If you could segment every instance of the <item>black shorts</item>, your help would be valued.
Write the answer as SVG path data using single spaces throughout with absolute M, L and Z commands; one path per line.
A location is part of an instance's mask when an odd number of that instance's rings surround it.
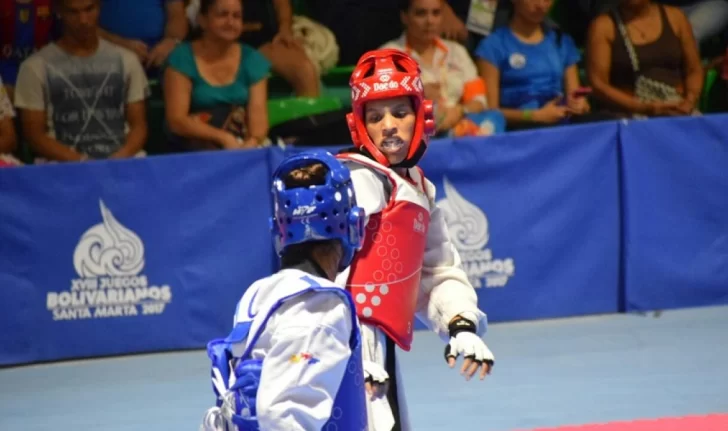
M 398 397 L 398 382 L 396 378 L 396 349 L 397 347 L 393 340 L 387 336 L 386 339 L 386 348 L 385 369 L 389 375 L 389 385 L 387 394 L 387 398 L 395 420 L 395 424 L 391 431 L 401 431 L 402 427 Z
M 251 0 L 243 0 L 243 15 L 244 23 L 250 23 L 248 25 L 249 29 L 252 23 L 259 23 L 262 27 L 259 29 L 250 29 L 250 31 L 244 31 L 241 37 L 242 42 L 257 49 L 261 46 L 272 41 L 275 36 L 278 32 L 278 26 L 276 14 L 271 1 Z

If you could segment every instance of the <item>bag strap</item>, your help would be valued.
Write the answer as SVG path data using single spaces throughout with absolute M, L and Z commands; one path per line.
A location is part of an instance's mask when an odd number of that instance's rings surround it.
M 628 54 L 634 72 L 636 76 L 640 74 L 639 63 L 634 47 L 630 38 L 628 34 L 626 26 L 620 17 L 619 13 L 616 9 L 612 11 L 613 17 L 618 28 Z

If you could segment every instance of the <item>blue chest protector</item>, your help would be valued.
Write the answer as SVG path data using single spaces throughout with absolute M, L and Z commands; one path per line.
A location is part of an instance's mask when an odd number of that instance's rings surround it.
M 310 285 L 278 300 L 268 309 L 263 321 L 254 333 L 250 333 L 252 321 L 237 323 L 231 334 L 226 339 L 216 339 L 207 344 L 207 352 L 212 362 L 213 379 L 217 378 L 223 381 L 227 394 L 220 394 L 220 388 L 213 385 L 213 389 L 218 397 L 217 406 L 225 409 L 223 398 L 227 400 L 228 409 L 234 405 L 232 420 L 238 431 L 256 431 L 260 430 L 256 412 L 256 401 L 263 361 L 250 358 L 253 348 L 273 313 L 288 300 L 309 292 L 330 292 L 339 295 L 349 307 L 352 317 L 352 332 L 350 340 L 351 356 L 347 364 L 347 368 L 335 398 L 330 418 L 322 429 L 361 431 L 367 431 L 367 416 L 361 352 L 361 337 L 355 311 L 355 306 L 349 294 L 340 288 L 322 286 L 310 277 L 302 277 Z M 232 345 L 248 339 L 243 355 L 239 357 L 234 356 Z M 234 376 L 230 375 L 231 365 L 234 366 Z

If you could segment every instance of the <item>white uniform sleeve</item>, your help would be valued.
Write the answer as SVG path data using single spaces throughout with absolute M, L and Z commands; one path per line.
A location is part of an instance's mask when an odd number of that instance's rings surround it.
M 148 98 L 150 94 L 150 89 L 146 73 L 136 54 L 122 47 L 116 47 L 120 53 L 124 67 L 124 77 L 126 97 L 125 98 L 125 103 L 130 104 L 142 101 Z
M 473 82 L 473 81 L 481 79 L 478 72 L 475 64 L 466 48 L 458 43 L 453 43 L 450 45 L 452 48 L 452 52 L 454 63 L 458 65 L 462 68 L 462 84 L 463 88 L 468 84 Z M 481 102 L 487 109 L 487 103 L 486 94 L 479 94 L 471 97 L 469 101 L 476 101 Z
M 485 332 L 487 324 L 486 315 L 478 307 L 476 293 L 461 265 L 460 256 L 450 239 L 448 230 L 442 212 L 436 205 L 434 199 L 436 191 L 434 185 L 425 179 L 428 195 L 430 199 L 430 221 L 424 258 L 421 280 L 421 289 L 417 307 L 417 317 L 446 341 L 449 339 L 448 327 L 449 323 L 455 316 L 459 315 L 476 323 L 478 335 L 482 336 Z
M 21 63 L 15 88 L 14 98 L 15 106 L 20 109 L 25 109 L 37 111 L 45 111 L 47 107 L 45 97 L 47 89 L 45 84 L 46 82 L 46 75 L 43 58 L 36 53 Z
M 328 420 L 351 353 L 349 344 L 352 328 L 352 316 L 348 307 L 338 295 L 325 293 L 309 293 L 282 306 L 271 318 L 269 325 L 273 327 L 270 343 L 271 348 L 263 363 L 256 405 L 260 429 L 265 431 L 274 430 L 320 430 Z
M 348 163 L 347 166 L 350 171 L 355 194 L 357 201 L 357 205 L 363 209 L 366 215 L 366 223 L 370 215 L 379 213 L 386 207 L 388 203 L 384 193 L 384 184 L 380 178 L 380 174 L 366 167 L 353 163 Z
M 196 28 L 199 26 L 198 23 L 197 18 L 200 7 L 200 0 L 190 0 L 188 5 L 186 9 L 186 15 L 189 21 L 189 23 L 192 28 Z
M 16 115 L 12 105 L 12 102 L 6 92 L 5 88 L 3 84 L 2 79 L 0 79 L 0 120 L 2 120 L 10 118 L 14 118 Z

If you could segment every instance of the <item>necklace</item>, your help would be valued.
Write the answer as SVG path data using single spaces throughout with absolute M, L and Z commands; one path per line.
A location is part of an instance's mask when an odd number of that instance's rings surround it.
M 628 27 L 633 33 L 636 32 L 639 37 L 640 41 L 644 42 L 645 41 L 647 40 L 647 32 L 643 30 L 640 26 L 635 25 L 634 21 L 630 23 L 629 22 Z M 650 12 L 645 18 L 646 21 L 649 21 L 644 25 L 649 26 L 652 24 L 651 19 L 652 14 L 652 10 L 650 10 Z
M 638 32 L 639 37 L 640 41 L 645 41 L 647 38 L 646 32 L 641 29 L 633 24 L 632 23 L 631 29 L 634 31 Z

